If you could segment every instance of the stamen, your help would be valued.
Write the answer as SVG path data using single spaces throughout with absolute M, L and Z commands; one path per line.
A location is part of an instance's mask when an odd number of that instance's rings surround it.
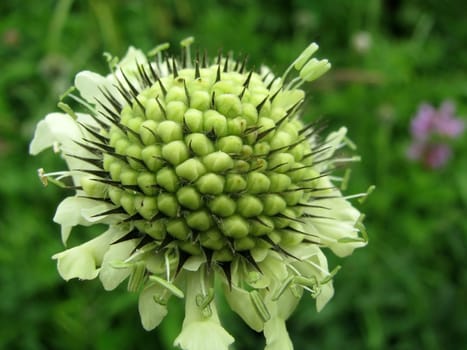
M 172 283 L 168 281 L 163 279 L 156 275 L 150 275 L 148 279 L 160 285 L 165 288 L 169 291 L 175 296 L 181 299 L 184 298 L 184 294 L 182 290 L 181 290 Z

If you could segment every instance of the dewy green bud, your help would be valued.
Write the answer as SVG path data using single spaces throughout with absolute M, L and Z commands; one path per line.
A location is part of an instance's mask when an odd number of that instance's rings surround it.
M 66 242 L 73 225 L 91 226 L 97 223 L 108 228 L 105 232 L 83 244 L 54 255 L 62 278 L 92 279 L 99 276 L 106 289 L 113 289 L 129 276 L 128 289 L 140 293 L 139 309 L 143 326 L 148 330 L 156 327 L 166 315 L 170 297 L 184 298 L 186 310 L 181 333 L 174 343 L 184 350 L 227 350 L 233 339 L 222 327 L 216 309 L 216 293 L 224 291 L 228 305 L 255 331 L 264 331 L 267 349 L 293 349 L 285 328 L 286 319 L 296 306 L 304 290 L 311 288 L 319 311 L 333 295 L 332 279 L 322 247 L 343 258 L 367 242 L 362 215 L 348 199 L 366 197 L 370 192 L 348 196 L 341 195 L 349 180 L 336 164 L 347 166 L 358 157 L 337 158 L 336 154 L 342 147 L 354 145 L 346 139 L 346 129 L 342 128 L 326 136 L 319 120 L 305 126 L 300 117 L 307 97 L 301 85 L 317 78 L 331 68 L 328 60 L 312 58 L 319 47 L 313 42 L 294 60 L 282 75 L 277 76 L 264 65 L 260 71 L 251 70 L 246 60 L 220 54 L 214 59 L 191 51 L 192 37 L 182 41 L 182 58 L 163 53 L 169 46 L 163 43 L 152 50 L 150 59 L 141 51 L 132 47 L 121 61 L 112 60 L 112 72 L 104 77 L 85 70 L 75 77 L 75 86 L 80 96 L 70 95 L 75 101 L 81 101 L 85 114 L 74 110 L 63 100 L 59 106 L 66 112 L 48 114 L 38 125 L 29 151 L 34 155 L 51 146 L 65 158 L 69 171 L 50 173 L 38 172 L 43 184 L 52 183 L 76 189 L 76 194 L 65 199 L 58 207 L 54 220 L 62 226 L 62 240 Z M 343 186 L 339 190 L 334 182 L 342 179 Z

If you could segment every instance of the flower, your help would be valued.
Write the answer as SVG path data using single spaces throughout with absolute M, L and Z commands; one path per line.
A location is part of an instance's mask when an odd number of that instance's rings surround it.
M 438 110 L 426 103 L 421 104 L 417 113 L 412 120 L 410 130 L 413 140 L 407 151 L 407 155 L 409 159 L 418 160 L 422 161 L 424 165 L 432 169 L 440 168 L 446 164 L 452 154 L 452 150 L 447 141 L 457 138 L 463 133 L 465 125 L 463 120 L 455 116 L 455 107 L 453 103 L 449 101 L 444 101 Z
M 65 160 L 69 170 L 49 173 L 39 170 L 40 179 L 45 185 L 51 182 L 77 191 L 58 206 L 54 221 L 61 225 L 62 239 L 65 245 L 75 225 L 107 224 L 107 231 L 89 241 L 54 255 L 62 278 L 92 279 L 98 276 L 106 290 L 112 290 L 127 279 L 129 291 L 139 292 L 139 310 L 143 327 L 149 331 L 158 326 L 168 312 L 167 305 L 170 298 L 185 299 L 185 321 L 175 344 L 185 350 L 209 349 L 218 350 L 226 349 L 235 340 L 221 325 L 216 309 L 216 295 L 223 292 L 230 307 L 253 329 L 264 333 L 268 350 L 293 349 L 285 324 L 305 292 L 315 298 L 319 312 L 334 294 L 332 279 L 338 268 L 330 271 L 322 249 L 328 248 L 338 256 L 346 256 L 366 244 L 360 212 L 349 202 L 349 198 L 366 197 L 365 193 L 345 197 L 334 183 L 340 180 L 345 188 L 348 176 L 339 177 L 336 171 L 358 158 L 340 156 L 342 147 L 354 145 L 346 138 L 346 129 L 342 128 L 323 138 L 321 134 L 323 127 L 319 121 L 305 126 L 299 117 L 306 93 L 300 88 L 304 83 L 318 78 L 330 68 L 329 61 L 312 58 L 318 47 L 314 42 L 302 52 L 281 77 L 277 77 L 265 66 L 259 72 L 247 70 L 246 60 L 220 55 L 213 61 L 198 54 L 192 59 L 190 48 L 192 37 L 182 41 L 182 58 L 163 58 L 166 43 L 157 47 L 147 56 L 132 46 L 120 62 L 110 57 L 111 74 L 104 76 L 89 71 L 79 72 L 74 82 L 80 96 L 69 91 L 66 95 L 80 103 L 87 112 L 77 113 L 63 101 L 58 104 L 66 113 L 51 113 L 38 123 L 29 153 L 36 154 L 52 146 Z

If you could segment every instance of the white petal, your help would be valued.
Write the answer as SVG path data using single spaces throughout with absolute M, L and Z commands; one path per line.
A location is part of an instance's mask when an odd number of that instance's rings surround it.
M 78 140 L 81 134 L 80 130 L 74 119 L 69 115 L 61 113 L 50 113 L 42 120 L 37 125 L 33 139 L 30 144 L 29 149 L 30 154 L 36 155 L 45 149 L 52 146 L 57 142 L 70 150 L 70 146 L 73 149 L 79 148 L 73 142 L 73 140 Z
M 96 73 L 89 71 L 82 71 L 76 75 L 74 83 L 80 94 L 85 100 L 94 105 L 96 105 L 99 101 L 103 103 L 108 103 L 103 94 L 101 90 L 104 89 L 108 89 L 113 95 L 117 96 L 116 90 L 112 84 L 112 80 L 108 79 L 105 77 Z
M 209 304 L 211 311 L 210 316 L 204 315 L 200 307 L 197 306 L 196 299 L 199 294 L 203 295 L 203 289 L 201 286 L 201 280 L 203 276 L 202 270 L 194 272 L 185 272 L 187 284 L 186 283 L 185 306 L 185 318 L 183 324 L 182 331 L 175 340 L 174 345 L 179 346 L 184 350 L 228 350 L 228 346 L 234 341 L 233 337 L 221 326 L 214 301 Z
M 229 305 L 231 309 L 241 317 L 249 327 L 258 332 L 262 331 L 264 326 L 264 322 L 257 312 L 248 292 L 242 289 L 235 286 L 230 287 L 226 285 L 224 289 L 224 294 Z
M 210 321 L 200 321 L 198 322 L 193 322 L 186 326 L 184 326 L 182 331 L 175 340 L 174 345 L 180 347 L 184 350 L 228 350 L 229 345 L 234 341 L 233 337 L 218 323 Z
M 161 323 L 163 319 L 167 314 L 167 307 L 158 303 L 153 298 L 158 295 L 162 292 L 161 287 L 157 285 L 151 285 L 144 288 L 139 297 L 139 304 L 138 304 L 141 321 L 144 329 L 148 331 L 154 329 Z
M 269 321 L 265 323 L 264 330 L 264 335 L 266 339 L 266 345 L 265 350 L 293 350 L 293 345 L 288 334 L 284 320 L 277 317 L 272 317 Z
M 123 261 L 128 258 L 140 240 L 136 239 L 133 239 L 111 245 L 108 250 L 105 254 L 103 260 L 101 269 L 99 275 L 99 277 L 105 290 L 112 290 L 116 288 L 120 283 L 128 277 L 131 272 L 131 268 L 117 268 L 113 267 L 113 262 L 119 262 Z

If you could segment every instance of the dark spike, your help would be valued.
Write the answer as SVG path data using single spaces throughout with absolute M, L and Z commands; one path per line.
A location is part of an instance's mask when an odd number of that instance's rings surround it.
M 177 67 L 176 60 L 173 56 L 172 58 L 173 74 L 174 79 L 178 77 L 178 71 Z
M 134 239 L 142 238 L 143 236 L 143 234 L 137 230 L 136 229 L 131 231 L 124 236 L 113 242 L 110 244 L 112 245 L 126 241 Z
M 211 95 L 211 109 L 214 109 L 215 105 L 215 91 L 213 91 Z
M 103 178 L 108 178 L 109 176 L 109 172 L 104 170 L 85 169 L 73 169 L 73 171 L 77 171 L 86 173 Z M 92 178 L 91 180 L 93 180 Z
M 262 274 L 264 274 L 263 273 L 260 268 L 256 261 L 254 259 L 249 250 L 245 251 L 242 251 L 237 253 L 244 258 L 249 264 L 259 272 Z
M 270 100 L 271 104 L 277 96 L 281 90 L 282 89 L 277 89 L 277 91 L 271 96 Z M 268 89 L 270 89 L 269 86 Z
M 296 218 L 291 217 L 286 215 L 282 213 L 279 213 L 274 216 L 277 217 L 285 219 L 302 224 L 304 224 L 304 222 Z
M 259 238 L 270 244 L 274 250 L 287 256 L 297 260 L 299 261 L 301 260 L 285 250 L 277 244 L 273 242 L 269 236 L 265 235 L 264 235 L 260 237 Z
M 157 104 L 158 102 L 158 105 L 162 112 L 164 116 L 164 119 L 167 119 L 167 116 L 165 108 L 163 107 L 160 101 L 158 96 L 156 96 L 156 99 L 155 97 Z
M 127 212 L 121 207 L 117 207 L 97 214 L 95 214 L 90 217 L 97 217 L 106 215 L 117 214 L 127 214 Z
M 181 47 L 183 48 L 181 48 L 181 53 L 180 58 L 181 56 L 181 62 L 182 68 L 186 68 L 187 66 L 187 59 L 186 48 Z
M 132 254 L 138 250 L 139 249 L 148 244 L 153 242 L 153 238 L 147 235 L 144 235 L 142 238 L 142 239 L 135 247 L 131 254 Z
M 87 145 L 78 141 L 74 140 L 73 141 L 73 142 L 91 153 L 92 153 L 99 156 L 102 154 L 102 150 L 99 149 L 89 145 Z
M 335 218 L 319 215 L 317 215 L 309 213 L 305 213 L 301 215 L 303 216 L 302 217 L 312 218 L 323 219 L 331 220 L 335 220 Z
M 84 196 L 80 195 L 76 197 L 87 199 L 98 201 L 106 203 L 114 204 L 113 203 L 109 198 L 98 197 Z
M 228 71 L 229 55 L 227 55 L 225 61 L 224 65 L 223 72 L 227 72 Z
M 230 291 L 232 288 L 232 282 L 231 267 L 231 263 L 229 262 L 224 262 L 218 261 L 217 264 L 223 271 L 228 282 Z
M 108 152 L 114 152 L 114 148 L 106 144 L 100 143 L 92 140 L 86 139 L 88 138 L 83 138 L 83 140 L 99 148 L 103 151 Z
M 212 264 L 213 250 L 205 248 L 201 249 L 203 250 L 204 254 L 206 257 L 208 271 L 212 268 Z
M 115 86 L 117 90 L 122 96 L 124 98 L 128 105 L 132 105 L 131 95 L 126 91 L 125 91 L 123 86 L 121 85 L 119 86 Z M 119 81 L 118 79 L 117 81 Z
M 95 131 L 89 126 L 81 122 L 78 122 L 78 124 L 82 127 L 94 137 L 103 143 L 107 143 L 109 140 L 106 136 L 102 135 Z
M 144 86 L 146 87 L 150 87 L 152 84 L 152 83 L 146 72 L 146 71 L 143 65 L 142 64 L 140 65 L 136 59 L 136 61 L 137 69 L 142 81 Z
M 240 101 L 243 97 L 244 95 L 244 94 L 247 89 L 248 88 L 244 87 L 243 88 L 239 96 Z
M 166 52 L 165 56 L 165 60 L 168 72 L 170 73 L 168 74 L 172 74 L 172 67 L 170 63 L 170 59 L 168 55 L 167 54 Z
M 131 91 L 133 95 L 138 95 L 140 92 L 131 82 L 126 75 L 123 70 L 124 69 L 120 69 L 122 75 L 124 79 Z
M 144 105 L 140 102 L 137 96 L 133 96 L 133 97 L 135 101 L 141 109 L 144 115 L 145 113 L 146 115 L 146 110 Z
M 250 71 L 250 72 L 247 77 L 244 83 L 243 84 L 244 87 L 248 88 L 253 72 L 254 71 Z
M 171 235 L 167 234 L 164 238 L 161 243 L 157 249 L 157 252 L 160 252 L 167 247 L 170 243 L 174 241 L 174 239 Z
M 191 103 L 191 99 L 189 93 L 186 82 L 185 78 L 183 81 L 183 82 L 185 94 L 187 98 L 187 106 L 189 107 Z
M 330 146 L 326 146 L 328 147 L 320 148 L 319 148 L 316 150 L 306 154 L 307 155 L 304 155 L 302 159 L 305 159 L 315 155 L 323 152 L 330 149 L 332 147 Z
M 295 206 L 300 207 L 305 207 L 318 209 L 331 210 L 331 208 L 319 205 L 315 205 L 308 203 L 304 203 L 298 202 L 300 203 L 295 204 Z
M 100 91 L 109 103 L 110 103 L 117 113 L 120 113 L 122 108 L 122 106 L 118 100 L 109 92 L 107 88 L 99 86 L 98 87 L 99 91 Z
M 217 65 L 220 66 L 222 57 L 222 49 L 219 49 L 218 52 L 217 61 Z
M 293 226 L 288 226 L 282 230 L 286 230 L 291 231 L 295 233 L 302 234 L 308 237 L 314 237 L 319 239 L 318 236 L 314 235 L 310 233 L 305 232 L 292 227 Z M 317 241 L 310 240 L 308 241 L 316 244 L 318 244 L 321 242 Z
M 258 141 L 267 136 L 268 134 L 276 129 L 275 125 L 274 127 L 272 127 L 263 131 L 258 134 L 256 140 Z
M 256 107 L 257 113 L 259 114 L 262 108 L 266 102 L 268 100 L 269 96 L 266 96 Z
M 201 78 L 200 77 L 200 72 L 199 63 L 198 59 L 196 59 L 195 64 L 195 79 Z
M 267 89 L 270 90 L 272 86 L 277 79 L 281 79 L 278 77 L 276 78 L 271 80 L 267 86 Z M 283 88 L 279 89 L 280 90 Z
M 151 74 L 154 80 L 158 82 L 164 96 L 167 94 L 167 91 L 165 87 L 157 74 L 151 64 L 149 65 Z
M 287 145 L 277 148 L 270 150 L 270 152 L 268 153 L 283 152 L 284 150 L 288 150 L 306 141 L 306 139 L 300 139 L 295 142 L 291 144 Z
M 184 263 L 187 261 L 190 256 L 189 254 L 180 249 L 179 248 L 179 253 L 178 262 L 174 277 L 178 276 L 178 275 L 183 267 Z
M 216 79 L 215 81 L 216 83 L 221 80 L 221 69 L 219 64 L 217 67 Z
M 235 64 L 232 70 L 233 71 L 237 71 L 239 67 L 240 62 L 239 60 L 235 60 Z
M 302 99 L 298 101 L 286 111 L 287 115 L 291 115 L 295 113 L 300 107 L 304 102 L 304 99 Z
M 269 75 L 271 75 L 271 73 L 273 72 L 269 71 L 262 77 L 261 78 L 261 79 L 263 82 L 264 83 Z M 273 78 L 272 80 L 274 80 Z
M 109 125 L 105 123 L 96 115 L 92 113 L 90 115 L 95 122 L 103 129 L 107 131 L 110 129 L 110 125 Z M 107 116 L 106 119 L 108 119 Z M 112 121 L 111 123 L 113 123 Z
M 203 68 L 207 68 L 207 53 L 206 48 L 203 53 L 202 62 L 202 66 Z
M 273 167 L 268 169 L 269 171 L 273 171 L 279 168 L 284 165 L 288 164 L 288 162 L 282 162 L 284 163 L 277 164 L 277 165 Z
M 239 69 L 239 73 L 243 74 L 246 67 L 246 64 L 248 60 L 248 55 L 245 55 L 242 61 L 241 65 Z
M 102 160 L 100 157 L 99 159 L 95 158 L 91 158 L 83 157 L 71 154 L 64 154 L 67 156 L 80 160 L 97 167 L 100 168 L 102 168 Z

